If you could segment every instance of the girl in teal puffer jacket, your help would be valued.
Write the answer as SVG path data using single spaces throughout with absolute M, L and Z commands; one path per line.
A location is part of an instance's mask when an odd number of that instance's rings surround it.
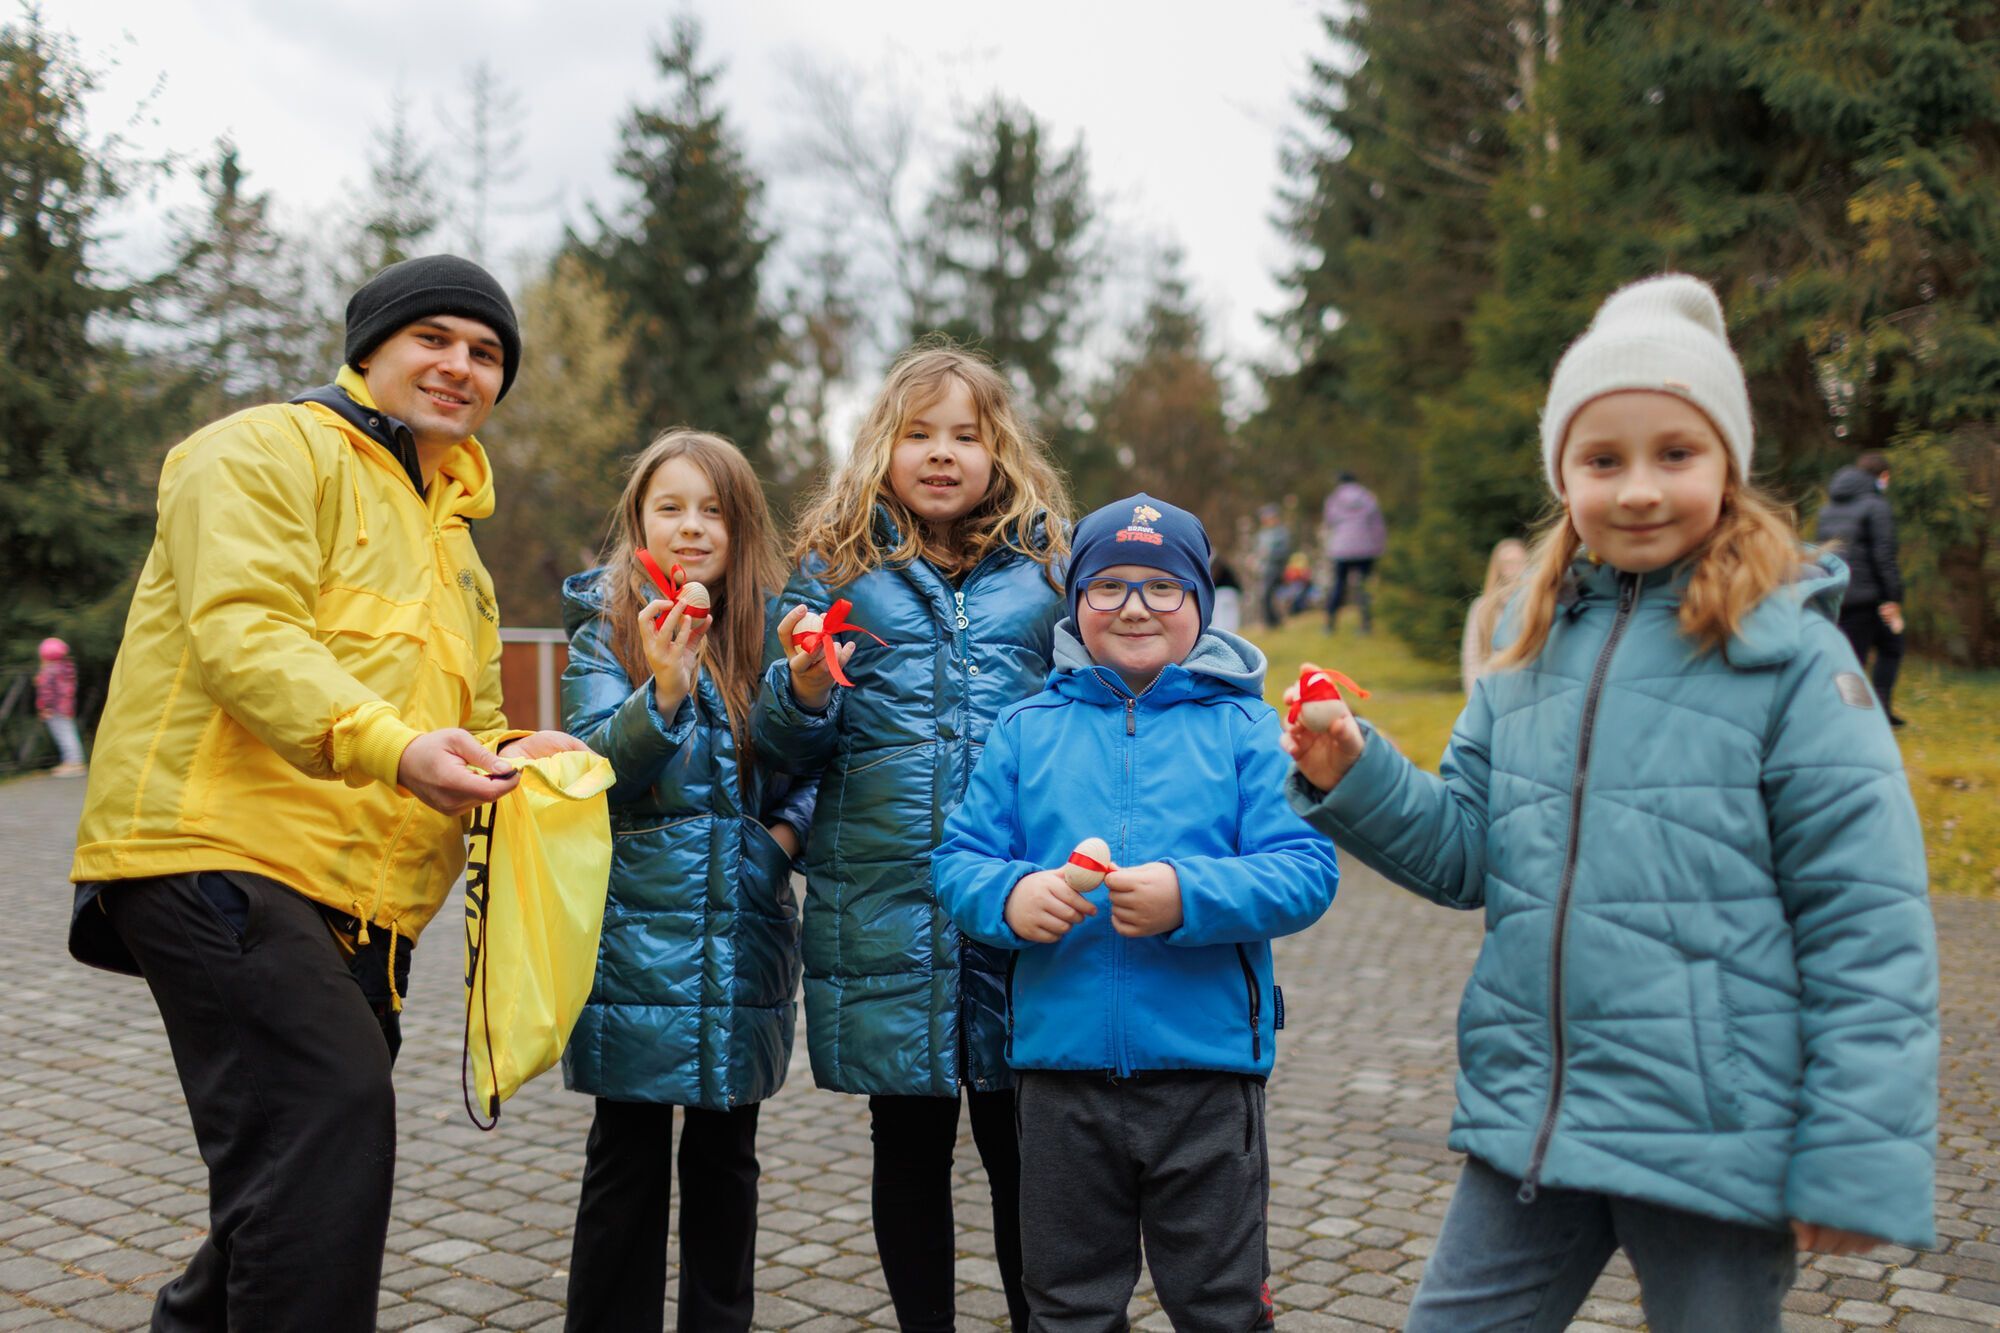
M 569 1330 L 660 1329 L 665 1299 L 674 1109 L 681 1109 L 679 1329 L 713 1333 L 751 1327 L 758 1174 L 755 1143 L 759 1106 L 784 1082 L 793 1041 L 800 950 L 789 866 L 811 817 L 811 791 L 751 761 L 747 727 L 765 640 L 766 602 L 781 572 L 761 487 L 741 453 L 721 437 L 680 429 L 663 435 L 634 460 L 600 568 L 571 577 L 564 589 L 571 655 L 562 681 L 566 727 L 611 761 L 617 780 L 609 793 L 614 859 L 594 985 L 562 1059 L 566 1086 L 596 1096 L 575 1229 L 567 1324 Z M 667 583 L 701 584 L 711 602 L 705 616 L 692 592 L 671 605 L 634 555 L 642 547 Z
M 782 597 L 791 610 L 779 624 L 754 726 L 760 758 L 784 772 L 822 778 L 807 870 L 804 946 L 805 997 L 812 1069 L 818 1086 L 869 1096 L 874 1158 L 871 1207 L 878 1248 L 900 1326 L 912 1333 L 953 1328 L 955 1278 L 951 1178 L 962 1089 L 992 1193 L 996 1251 L 1015 1326 L 1028 1318 L 1020 1286 L 1017 1138 L 1005 1042 L 1004 957 L 962 936 L 939 905 L 931 881 L 931 851 L 964 794 L 990 726 L 1001 709 L 1037 692 L 1050 668 L 1061 599 L 1055 566 L 1067 551 L 1066 495 L 1043 446 L 1017 421 L 1007 380 L 983 359 L 950 347 L 923 346 L 905 355 L 892 370 L 845 462 L 808 507 L 794 549 L 801 565 Z M 807 608 L 822 612 L 851 602 L 851 620 L 883 641 L 854 633 L 833 646 L 793 637 Z M 836 688 L 828 651 L 854 683 Z
M 1562 1329 L 1616 1247 L 1628 1251 L 1653 1330 L 1775 1331 L 1800 1250 L 1850 1254 L 1883 1242 L 1931 1244 L 1938 1029 L 1936 956 L 1920 830 L 1892 734 L 1835 622 L 1847 573 L 1833 557 L 1803 554 L 1789 519 L 1748 484 L 1753 436 L 1747 392 L 1713 292 L 1694 278 L 1667 274 L 1615 293 L 1557 367 L 1542 423 L 1545 469 L 1566 511 L 1544 536 L 1501 627 L 1495 670 L 1478 682 L 1435 777 L 1419 771 L 1343 708 L 1327 733 L 1288 728 L 1293 807 L 1345 849 L 1424 897 L 1486 914 L 1486 936 L 1460 1009 L 1458 1106 L 1450 1142 L 1470 1156 L 1409 1317 L 1409 1330 Z

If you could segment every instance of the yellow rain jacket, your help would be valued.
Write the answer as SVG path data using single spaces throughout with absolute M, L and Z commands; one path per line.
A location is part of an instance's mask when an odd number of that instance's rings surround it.
M 464 726 L 490 748 L 518 735 L 502 717 L 497 611 L 491 581 L 475 550 L 468 522 L 494 509 L 488 458 L 475 439 L 458 446 L 440 464 L 425 495 L 385 440 L 394 441 L 356 372 L 344 367 L 336 383 L 361 408 L 354 423 L 320 403 L 259 406 L 212 424 L 172 449 L 161 471 L 158 532 L 136 590 L 97 738 L 71 879 L 80 883 L 234 869 L 266 876 L 392 935 L 413 939 L 442 905 L 465 860 L 462 820 L 431 810 L 395 784 L 402 750 L 423 731 Z

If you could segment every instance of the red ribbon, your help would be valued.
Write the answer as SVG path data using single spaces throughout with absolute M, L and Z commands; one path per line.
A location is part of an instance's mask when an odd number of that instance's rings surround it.
M 1109 874 L 1114 868 L 1112 865 L 1099 862 L 1079 851 L 1073 853 L 1068 859 L 1068 863 L 1095 873 Z
M 680 601 L 683 589 L 689 580 L 682 566 L 675 562 L 665 573 L 646 549 L 642 547 L 634 550 L 635 558 L 663 597 L 676 605 Z M 689 606 L 684 609 L 684 615 L 692 620 L 706 618 L 710 613 L 709 608 Z M 654 627 L 656 631 L 663 625 L 672 608 L 655 618 Z
M 851 631 L 865 634 L 886 648 L 888 643 L 869 630 L 849 622 L 846 617 L 853 606 L 848 599 L 839 599 L 830 606 L 824 616 L 820 629 L 794 633 L 793 645 L 809 655 L 825 647 L 825 658 L 832 678 L 838 685 L 851 686 L 853 682 L 842 672 L 835 635 Z
M 1338 670 L 1318 667 L 1309 663 L 1302 666 L 1297 691 L 1287 713 L 1287 724 L 1296 725 L 1303 705 L 1309 702 L 1341 700 L 1343 687 L 1362 700 L 1371 694 Z

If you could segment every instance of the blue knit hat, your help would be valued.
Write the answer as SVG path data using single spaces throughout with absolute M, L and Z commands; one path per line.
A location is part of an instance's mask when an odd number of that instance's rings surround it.
M 1142 493 L 1101 507 L 1081 520 L 1074 532 L 1065 590 L 1072 619 L 1077 617 L 1083 587 L 1089 579 L 1116 565 L 1139 565 L 1158 569 L 1194 583 L 1201 630 L 1208 630 L 1214 601 L 1211 542 L 1198 517 L 1169 503 Z

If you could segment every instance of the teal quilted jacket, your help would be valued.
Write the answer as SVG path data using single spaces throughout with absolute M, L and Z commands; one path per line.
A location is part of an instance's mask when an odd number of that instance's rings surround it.
M 1486 911 L 1485 939 L 1459 1010 L 1458 1102 L 1450 1143 L 1524 1182 L 1633 1197 L 1739 1223 L 1781 1228 L 1793 1217 L 1919 1245 L 1932 1244 L 1938 1041 L 1936 952 L 1920 829 L 1894 739 L 1835 623 L 1847 570 L 1822 555 L 1799 582 L 1756 607 L 1724 652 L 1697 656 L 1676 625 L 1681 579 L 1664 572 L 1639 577 L 1579 562 L 1545 650 L 1530 667 L 1484 676 L 1456 726 L 1438 776 L 1421 771 L 1372 733 L 1359 762 L 1330 794 L 1291 776 L 1289 794 L 1300 815 L 1385 876 L 1443 905 Z

